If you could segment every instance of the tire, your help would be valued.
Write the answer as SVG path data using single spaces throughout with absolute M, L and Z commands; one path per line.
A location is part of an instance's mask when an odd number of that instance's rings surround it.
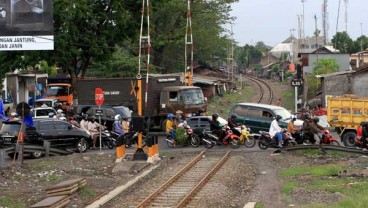
M 42 157 L 43 157 L 43 153 L 41 152 L 32 152 L 30 155 L 31 158 L 34 159 L 38 159 Z
M 107 146 L 109 149 L 113 149 L 115 146 L 115 142 L 112 140 L 110 138 L 107 142 Z
M 214 145 L 212 141 L 211 142 L 211 138 L 210 140 L 207 136 L 206 138 L 203 139 L 205 139 L 210 142 L 203 141 L 202 139 L 202 142 L 205 147 L 205 148 L 209 149 L 213 147 Z
M 168 146 L 168 147 L 172 148 L 175 147 L 175 141 L 170 137 L 172 136 L 167 136 L 166 138 L 166 142 Z
M 198 135 L 194 134 L 192 134 L 189 139 L 190 141 L 191 146 L 196 147 L 198 147 L 200 144 L 200 139 Z
M 330 145 L 339 146 L 340 146 L 340 143 L 338 141 L 334 140 L 330 142 Z
M 239 138 L 235 138 L 231 140 L 230 143 L 230 147 L 233 149 L 238 149 L 240 146 L 240 142 Z
M 260 149 L 264 150 L 268 149 L 268 146 L 262 143 L 262 140 L 260 140 L 259 142 L 258 140 L 258 145 Z
M 247 139 L 244 139 L 244 145 L 249 148 L 251 148 L 255 146 L 256 142 L 255 138 L 254 137 L 250 137 L 250 139 L 249 137 L 247 142 Z
M 346 133 L 343 136 L 343 142 L 346 147 L 354 147 L 355 145 L 355 141 L 356 133 L 351 131 Z
M 88 144 L 85 139 L 86 138 L 81 138 L 77 143 L 76 148 L 77 152 L 81 152 L 79 153 L 85 152 L 88 148 Z

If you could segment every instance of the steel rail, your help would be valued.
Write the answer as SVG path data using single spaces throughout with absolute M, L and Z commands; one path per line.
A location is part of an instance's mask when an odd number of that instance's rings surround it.
M 254 82 L 259 86 L 261 95 L 260 96 L 259 101 L 258 99 L 257 103 L 261 103 L 261 102 L 264 97 L 265 91 L 263 86 L 262 88 L 262 85 L 266 86 L 268 92 L 270 93 L 269 98 L 266 103 L 267 104 L 272 104 L 273 98 L 273 91 L 271 87 L 264 81 L 258 78 L 252 77 L 248 77 L 246 78 Z
M 196 195 L 207 182 L 222 166 L 228 159 L 230 154 L 230 151 L 228 151 L 215 166 L 211 169 L 197 185 L 182 199 L 176 207 L 176 208 L 180 208 L 185 206 L 191 199 L 192 197 Z
M 322 151 L 325 150 L 331 150 L 347 152 L 353 153 L 366 154 L 368 155 L 368 151 L 363 151 L 359 149 L 346 147 L 341 146 L 327 145 L 298 145 L 294 146 L 289 146 L 282 149 L 284 151 L 291 151 L 307 149 L 321 149 Z
M 151 201 L 153 201 L 156 196 L 157 196 L 165 190 L 172 184 L 188 171 L 190 169 L 200 160 L 203 158 L 204 157 L 202 157 L 207 150 L 204 150 L 190 162 L 177 173 L 168 180 L 160 187 L 150 195 L 136 207 L 140 208 L 147 207 Z

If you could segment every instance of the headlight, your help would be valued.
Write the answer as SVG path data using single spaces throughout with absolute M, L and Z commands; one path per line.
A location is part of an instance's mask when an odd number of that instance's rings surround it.
M 192 117 L 194 115 L 192 113 L 188 113 L 184 115 L 186 115 L 186 117 Z

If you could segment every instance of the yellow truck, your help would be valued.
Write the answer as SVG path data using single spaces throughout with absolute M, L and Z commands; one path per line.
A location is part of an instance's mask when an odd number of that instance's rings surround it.
M 338 97 L 327 96 L 327 116 L 328 122 L 331 126 L 335 128 L 345 146 L 354 146 L 355 143 L 356 131 L 362 121 L 368 121 L 368 98 L 363 98 L 352 95 L 346 95 Z

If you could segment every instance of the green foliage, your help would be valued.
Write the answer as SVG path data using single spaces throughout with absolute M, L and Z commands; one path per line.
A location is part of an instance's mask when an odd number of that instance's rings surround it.
M 261 59 L 263 55 L 262 52 L 266 52 L 268 49 L 268 48 L 263 42 L 259 42 L 255 45 L 257 46 L 248 45 L 247 43 L 244 47 L 236 47 L 235 50 L 235 57 L 239 66 L 245 68 L 258 64 Z
M 290 168 L 286 170 L 284 170 L 281 174 L 282 177 L 287 177 L 299 175 L 303 175 L 320 176 L 334 176 L 338 175 L 339 170 L 341 170 L 341 166 L 335 165 L 322 165 L 320 166 L 303 166 Z
M 292 190 L 298 186 L 297 182 L 293 181 L 287 181 L 284 185 L 283 183 L 282 190 L 281 188 L 282 193 L 287 193 L 287 194 L 291 192 Z
M 92 197 L 96 194 L 95 191 L 88 187 L 85 186 L 81 188 L 80 187 L 79 194 L 80 195 L 82 199 L 84 199 Z
M 336 59 L 319 59 L 318 62 L 314 63 L 314 67 L 312 73 L 307 76 L 308 93 L 308 97 L 314 97 L 318 89 L 321 85 L 320 80 L 319 80 L 314 76 L 322 74 L 328 74 L 332 73 L 337 72 L 339 68 L 339 64 L 337 63 Z
M 175 136 L 176 138 L 177 144 L 182 145 L 186 144 L 187 140 L 187 137 L 185 129 L 181 128 L 177 128 L 175 132 Z
M 23 208 L 27 207 L 24 203 L 20 202 L 17 201 L 8 197 L 2 197 L 4 198 L 0 198 L 0 207 L 4 207 L 19 208 Z
M 55 66 L 49 66 L 47 62 L 45 60 L 41 60 L 43 61 L 40 61 L 39 66 L 39 72 L 43 73 L 47 73 L 49 77 L 55 77 L 57 74 L 57 67 Z
M 333 37 L 331 41 L 332 42 L 334 47 L 340 51 L 342 53 L 348 53 L 350 54 L 354 52 L 354 46 L 353 41 L 347 33 L 346 31 L 342 32 L 337 32 Z

